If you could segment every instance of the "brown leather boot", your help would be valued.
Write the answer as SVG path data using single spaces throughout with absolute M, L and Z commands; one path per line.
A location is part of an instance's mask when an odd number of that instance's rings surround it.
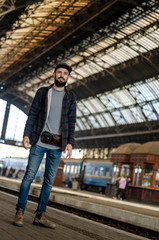
M 21 208 L 17 210 L 14 221 L 13 220 L 13 225 L 15 225 L 21 227 L 23 226 L 23 217 L 24 213 L 22 209 Z
M 56 228 L 56 225 L 50 221 L 45 217 L 45 212 L 43 212 L 40 214 L 36 213 L 36 215 L 33 222 L 33 225 L 36 225 L 49 228 L 54 229 Z

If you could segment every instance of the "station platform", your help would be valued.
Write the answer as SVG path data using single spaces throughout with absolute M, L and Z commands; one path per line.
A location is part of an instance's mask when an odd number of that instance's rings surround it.
M 55 223 L 57 227 L 53 231 L 53 229 L 44 228 L 39 226 L 36 226 L 32 224 L 35 213 L 36 203 L 28 201 L 26 211 L 24 217 L 24 227 L 18 227 L 12 224 L 15 214 L 15 206 L 17 201 L 17 197 L 11 195 L 0 191 L 0 239 L 5 240 L 52 240 L 50 239 L 64 240 L 117 240 L 115 239 L 122 240 L 146 240 L 149 238 L 144 238 L 124 231 L 107 226 L 106 225 L 82 218 L 73 214 L 68 213 L 51 207 L 47 207 L 47 218 Z
M 78 190 L 73 190 L 66 188 L 57 187 L 53 187 L 50 197 L 50 200 L 64 205 L 74 207 L 78 209 L 82 209 L 88 212 L 94 213 L 103 216 L 120 221 L 128 223 L 148 229 L 153 230 L 159 232 L 159 206 L 138 203 L 134 202 L 122 201 L 109 198 L 103 195 L 93 193 L 85 192 Z M 19 180 L 0 177 L 0 185 L 11 189 L 19 191 L 21 181 Z M 36 183 L 32 183 L 30 191 L 30 194 L 37 196 L 39 196 L 41 185 Z

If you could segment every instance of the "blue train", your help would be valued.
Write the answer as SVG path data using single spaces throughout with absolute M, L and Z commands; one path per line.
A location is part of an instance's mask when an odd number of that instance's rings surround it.
M 111 162 L 107 160 L 98 160 L 92 159 L 94 160 L 87 159 L 81 160 L 83 159 L 76 159 L 64 160 L 63 158 L 64 164 L 64 171 L 63 171 L 65 182 L 64 181 L 64 186 L 69 187 L 71 187 L 74 180 L 78 181 L 80 186 L 79 186 L 82 190 L 86 190 L 95 192 L 99 192 L 104 193 L 106 185 L 111 182 L 111 181 L 113 166 L 112 162 Z
M 106 185 L 111 182 L 113 166 L 112 162 L 108 161 L 109 160 L 85 159 L 71 159 L 69 160 L 65 159 L 61 159 L 60 166 L 59 166 L 57 174 L 58 178 L 58 184 L 56 184 L 56 178 L 54 184 L 54 185 L 59 186 L 68 187 L 72 187 L 73 182 L 77 182 L 78 184 L 78 188 L 85 190 L 104 193 L 105 191 Z M 5 165 L 8 169 L 11 168 L 15 168 L 18 172 L 18 169 L 21 169 L 25 171 L 28 159 L 16 158 L 5 158 L 7 159 L 2 159 L 0 160 L 0 164 L 1 164 Z M 45 168 L 45 159 L 43 159 L 36 176 L 35 181 L 41 183 L 43 179 L 43 176 Z

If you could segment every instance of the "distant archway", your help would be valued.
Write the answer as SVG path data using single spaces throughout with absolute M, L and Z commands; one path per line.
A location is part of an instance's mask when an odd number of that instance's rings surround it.
M 0 138 L 1 142 L 7 143 L 12 142 L 14 145 L 15 143 L 16 142 L 21 142 L 22 140 L 24 128 L 27 117 L 27 115 L 22 111 L 14 105 L 2 99 L 0 99 L 0 110 L 1 114 L 0 123 Z

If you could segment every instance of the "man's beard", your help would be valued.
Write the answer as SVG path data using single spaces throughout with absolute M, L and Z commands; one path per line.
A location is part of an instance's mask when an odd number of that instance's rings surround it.
M 55 77 L 55 83 L 57 87 L 64 87 L 66 85 L 66 81 L 64 82 L 59 82 Z

